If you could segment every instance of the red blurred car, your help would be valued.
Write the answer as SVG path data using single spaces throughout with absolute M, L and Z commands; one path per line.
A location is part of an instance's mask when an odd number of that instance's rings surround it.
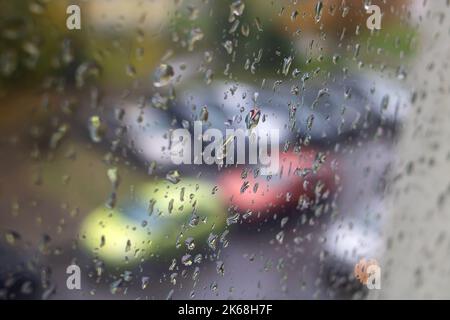
M 335 171 L 332 167 L 335 161 L 332 157 L 314 149 L 303 149 L 298 153 L 290 151 L 280 155 L 280 168 L 278 174 L 273 176 L 263 176 L 256 174 L 252 168 L 236 168 L 225 170 L 219 178 L 219 188 L 224 201 L 241 213 L 245 215 L 251 212 L 251 221 L 257 221 L 264 220 L 270 214 L 281 211 L 280 209 L 307 208 L 310 203 L 327 197 L 336 187 Z

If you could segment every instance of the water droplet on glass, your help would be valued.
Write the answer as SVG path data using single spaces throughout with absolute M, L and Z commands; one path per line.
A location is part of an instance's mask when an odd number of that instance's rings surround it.
M 206 106 L 203 106 L 201 110 L 200 116 L 200 120 L 204 122 L 206 122 L 208 119 L 209 114 L 208 110 Z
M 118 186 L 120 182 L 120 178 L 117 167 L 115 167 L 107 170 L 107 175 L 114 190 L 115 189 L 118 187 Z
M 167 173 L 166 178 L 167 180 L 174 184 L 176 184 L 181 180 L 181 176 L 178 171 L 179 170 L 172 170 Z
M 216 270 L 219 275 L 223 276 L 225 272 L 224 267 L 224 263 L 221 261 L 217 261 L 216 264 Z
M 316 23 L 320 21 L 322 14 L 323 5 L 322 1 L 318 1 L 315 8 L 315 19 Z
M 233 16 L 241 16 L 243 13 L 245 8 L 245 4 L 243 1 L 239 0 L 232 2 L 230 6 L 230 17 Z
M 250 28 L 248 24 L 247 23 L 243 23 L 241 26 L 241 32 L 243 36 L 248 37 L 250 32 Z
M 192 257 L 190 254 L 185 254 L 187 255 L 184 255 L 181 259 L 182 264 L 186 266 L 189 266 L 193 264 Z
M 99 116 L 92 116 L 89 120 L 89 132 L 91 140 L 95 143 L 97 143 L 101 142 L 104 135 L 105 131 L 104 127 Z
M 195 247 L 194 238 L 192 237 L 190 237 L 185 240 L 185 243 L 188 250 L 193 250 Z
M 147 288 L 149 284 L 150 280 L 150 278 L 146 276 L 145 276 L 141 278 L 141 287 L 143 290 Z
M 191 30 L 190 30 L 187 41 L 188 43 L 188 50 L 193 52 L 195 43 L 203 39 L 204 35 L 201 29 L 199 28 L 195 28 Z
M 248 130 L 255 128 L 258 124 L 260 119 L 261 113 L 261 111 L 257 108 L 255 107 L 248 113 L 245 119 L 246 125 Z
M 230 54 L 233 52 L 233 44 L 231 40 L 228 40 L 224 42 L 223 45 L 229 55 Z
M 154 78 L 153 85 L 156 87 L 162 87 L 168 85 L 174 75 L 174 71 L 172 66 L 167 64 L 161 64 L 156 70 L 154 74 Z
M 289 73 L 289 69 L 290 69 L 293 59 L 290 55 L 289 57 L 284 58 L 284 60 L 282 70 L 283 75 L 285 75 L 285 76 Z
M 125 252 L 127 252 L 131 250 L 131 240 L 128 239 L 126 243 L 125 250 Z
M 197 226 L 200 220 L 199 216 L 194 213 L 193 213 L 190 219 L 189 224 L 192 228 L 193 227 Z
M 7 231 L 6 230 L 5 236 L 6 242 L 11 245 L 14 245 L 17 241 L 21 239 L 21 238 L 20 234 L 15 231 L 11 230 Z
M 237 213 L 235 213 L 235 214 L 229 217 L 228 217 L 226 221 L 228 226 L 234 224 L 236 224 L 238 221 L 240 215 Z
M 129 63 L 126 67 L 126 71 L 127 75 L 131 77 L 135 77 L 136 75 L 136 70 L 134 66 L 130 64 Z
M 209 236 L 207 241 L 208 245 L 212 250 L 216 250 L 217 246 L 217 244 L 218 236 L 215 234 L 211 233 Z
M 338 54 L 334 54 L 332 58 L 332 60 L 333 64 L 337 64 L 338 63 L 340 59 L 340 55 Z
M 279 244 L 282 244 L 284 239 L 284 231 L 280 231 L 280 232 L 276 234 L 276 239 Z

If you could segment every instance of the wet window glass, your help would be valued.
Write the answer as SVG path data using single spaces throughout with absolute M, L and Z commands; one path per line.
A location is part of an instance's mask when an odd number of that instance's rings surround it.
M 381 0 L 223 0 L 100 0 L 92 1 L 18 0 L 0 2 L 0 299 L 329 299 L 436 298 L 449 297 L 447 260 L 449 241 L 450 150 L 448 146 L 449 56 L 449 1 Z

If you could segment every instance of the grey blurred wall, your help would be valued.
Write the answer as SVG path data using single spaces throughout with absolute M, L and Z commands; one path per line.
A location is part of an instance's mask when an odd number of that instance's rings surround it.
M 406 81 L 417 93 L 416 101 L 412 106 L 403 133 L 398 144 L 398 160 L 395 164 L 389 190 L 390 219 L 383 232 L 383 240 L 386 251 L 380 265 L 382 269 L 382 289 L 370 291 L 369 298 L 395 299 L 450 298 L 450 77 L 449 73 L 450 53 L 450 8 L 446 1 L 428 1 L 419 23 L 421 36 L 419 53 L 410 70 Z

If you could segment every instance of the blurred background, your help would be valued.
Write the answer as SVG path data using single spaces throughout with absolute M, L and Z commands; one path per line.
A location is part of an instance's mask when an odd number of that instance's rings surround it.
M 67 1 L 63 0 L 0 1 L 0 299 L 339 299 L 446 297 L 445 282 L 439 292 L 428 277 L 448 258 L 446 202 L 448 191 L 445 110 L 448 100 L 448 2 L 351 0 L 306 1 L 118 0 Z M 174 165 L 170 134 L 180 127 L 192 132 L 195 120 L 203 121 L 203 128 L 230 129 L 272 128 L 280 131 L 280 172 L 271 176 L 259 175 L 259 165 Z M 362 259 L 376 259 L 382 271 L 382 289 L 372 292 L 355 278 L 354 267 Z M 380 31 L 367 29 L 368 5 L 379 5 L 383 17 Z M 68 290 L 66 268 L 73 263 L 81 268 L 81 290 Z M 80 7 L 81 29 L 68 30 L 66 7 L 74 4 Z M 443 248 L 439 255 L 433 256 L 434 240 Z

